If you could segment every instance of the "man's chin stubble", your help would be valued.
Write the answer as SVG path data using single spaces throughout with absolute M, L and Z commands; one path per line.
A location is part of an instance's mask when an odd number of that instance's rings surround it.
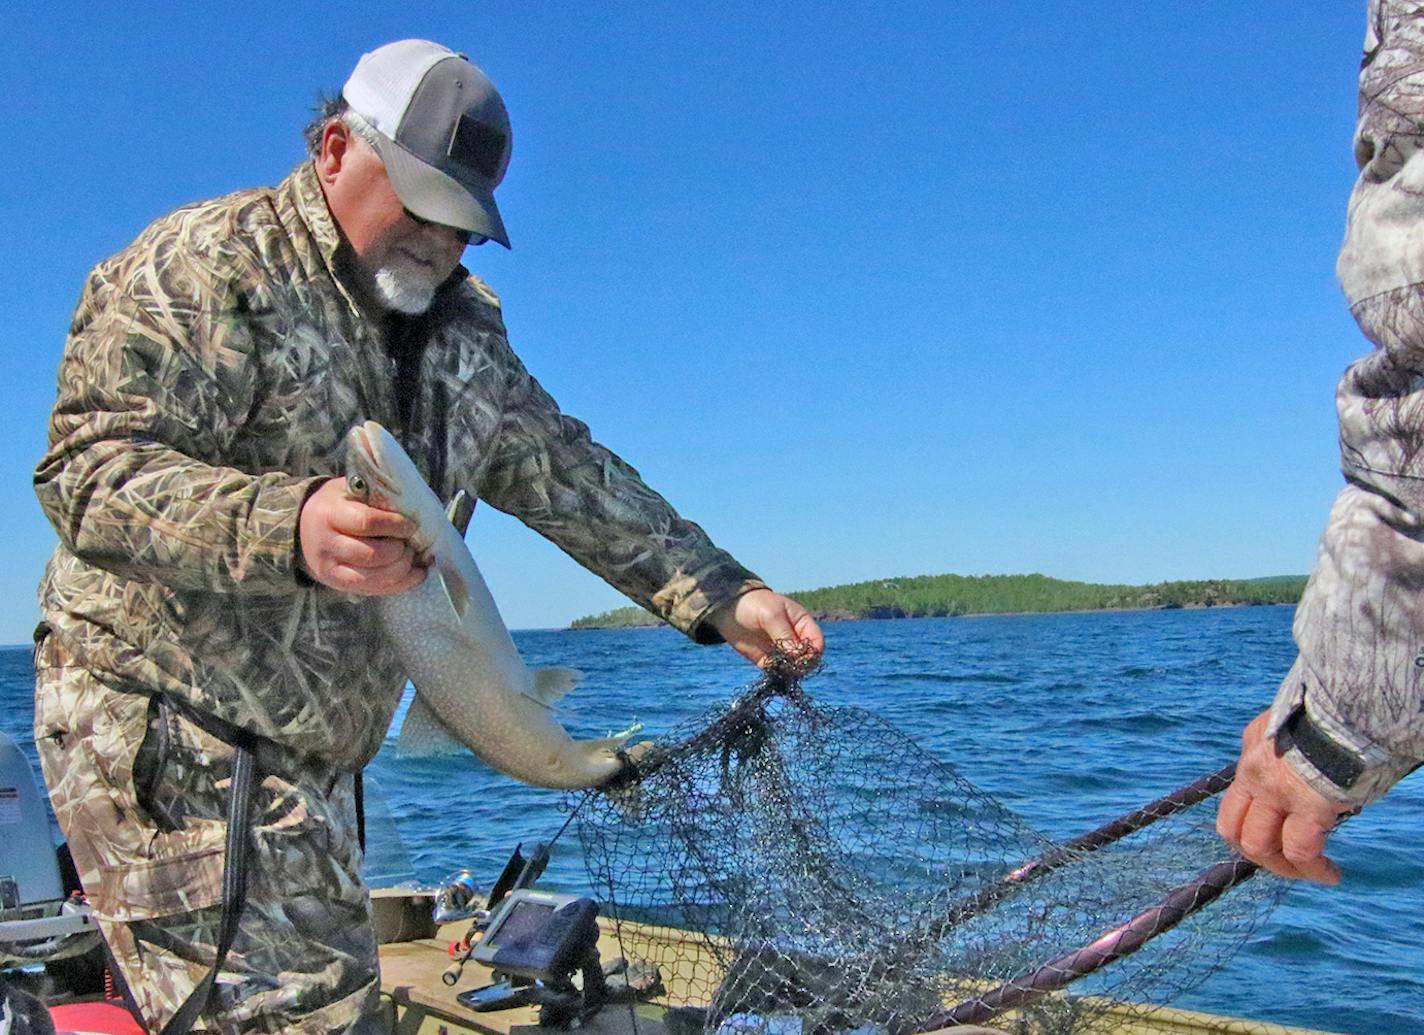
M 382 306 L 393 311 L 407 315 L 418 315 L 426 311 L 433 300 L 436 287 L 426 281 L 390 267 L 383 267 L 374 273 L 373 284 L 375 297 Z

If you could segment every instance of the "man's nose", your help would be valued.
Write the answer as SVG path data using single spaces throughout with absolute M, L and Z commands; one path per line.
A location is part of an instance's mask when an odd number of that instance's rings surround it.
M 467 237 L 463 233 L 453 228 L 437 224 L 429 224 L 421 228 L 422 237 L 433 254 L 452 263 L 457 262 L 466 247 Z

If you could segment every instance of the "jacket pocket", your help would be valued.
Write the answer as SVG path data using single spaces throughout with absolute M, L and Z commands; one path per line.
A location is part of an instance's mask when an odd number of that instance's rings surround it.
M 149 718 L 153 706 L 150 695 L 113 689 L 83 667 L 62 664 L 67 659 L 50 655 L 56 638 L 51 635 L 42 646 L 42 665 L 37 672 L 36 732 L 42 736 L 37 744 L 56 817 L 64 832 L 88 896 L 100 918 L 122 922 L 188 912 L 220 903 L 225 823 L 184 816 L 181 829 L 170 821 L 160 826 L 149 812 L 162 794 L 164 774 L 172 770 L 173 743 L 165 747 L 150 737 Z

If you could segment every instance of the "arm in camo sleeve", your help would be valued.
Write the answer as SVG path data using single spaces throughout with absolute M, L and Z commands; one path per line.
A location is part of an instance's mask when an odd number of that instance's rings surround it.
M 627 596 L 701 643 L 721 642 L 723 637 L 704 620 L 719 604 L 766 585 L 712 543 L 700 526 L 679 516 L 667 501 L 643 482 L 637 471 L 592 439 L 584 423 L 562 414 L 554 401 L 511 353 L 511 380 L 493 459 L 479 493 L 492 505 L 517 516 Z
M 1376 798 L 1424 758 L 1424 147 L 1424 4 L 1402 0 L 1372 0 L 1366 37 L 1355 152 L 1361 171 L 1350 201 L 1346 236 L 1337 269 L 1354 316 L 1375 350 L 1348 368 L 1337 389 L 1343 471 L 1348 483 L 1336 500 L 1321 541 L 1317 564 L 1296 615 L 1294 633 L 1300 652 L 1272 707 L 1267 731 L 1273 735 L 1302 704 L 1315 727 L 1361 762 L 1360 775 L 1344 790 L 1294 748 L 1285 756 L 1310 785 L 1333 800 L 1360 805 Z
M 256 360 L 238 289 L 221 272 L 223 265 L 185 248 L 184 212 L 157 223 L 132 247 L 91 274 L 73 320 L 59 375 L 58 399 L 51 419 L 48 450 L 34 474 L 37 496 L 65 548 L 88 563 L 128 577 L 185 589 L 280 593 L 295 587 L 294 544 L 297 515 L 315 480 L 277 472 L 251 475 L 225 463 L 256 391 Z

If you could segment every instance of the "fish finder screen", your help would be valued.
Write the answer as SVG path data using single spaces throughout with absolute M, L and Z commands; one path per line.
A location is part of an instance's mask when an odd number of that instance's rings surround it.
M 555 910 L 555 905 L 520 900 L 514 903 L 497 930 L 491 933 L 491 943 L 507 943 L 526 939 L 538 933 Z

